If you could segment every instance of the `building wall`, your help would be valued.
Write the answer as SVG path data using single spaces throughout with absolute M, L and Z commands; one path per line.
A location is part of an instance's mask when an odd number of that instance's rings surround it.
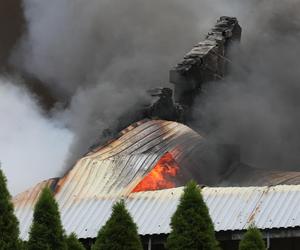
M 270 240 L 270 244 L 268 250 L 299 250 L 300 248 L 300 238 L 280 238 L 276 239 L 272 239 Z M 222 250 L 238 250 L 239 241 L 237 240 L 227 240 L 229 241 L 224 241 L 220 242 L 220 243 Z
M 270 244 L 270 250 L 299 250 L 300 248 L 300 237 L 296 238 L 287 238 L 271 239 Z

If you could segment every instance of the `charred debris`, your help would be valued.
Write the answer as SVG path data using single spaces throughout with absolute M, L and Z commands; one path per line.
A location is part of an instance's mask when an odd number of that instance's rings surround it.
M 222 80 L 227 73 L 230 66 L 230 61 L 228 52 L 230 47 L 241 40 L 241 34 L 242 30 L 236 18 L 223 16 L 217 22 L 207 35 L 205 39 L 194 46 L 184 57 L 180 62 L 169 71 L 169 82 L 174 85 L 174 88 L 164 87 L 151 89 L 146 91 L 149 96 L 150 102 L 145 104 L 141 107 L 119 118 L 117 122 L 117 129 L 112 130 L 108 128 L 104 132 L 101 140 L 89 149 L 92 149 L 102 144 L 106 141 L 115 138 L 122 129 L 134 123 L 143 119 L 159 119 L 171 121 L 176 121 L 191 126 L 193 105 L 196 97 L 201 96 L 201 92 L 203 85 L 209 82 Z
M 169 79 L 170 83 L 174 84 L 174 96 L 171 88 L 162 88 L 149 91 L 153 98 L 153 103 L 146 109 L 145 113 L 147 118 L 155 119 L 156 118 L 182 122 L 188 124 L 191 119 L 191 112 L 193 108 L 194 101 L 197 96 L 201 95 L 202 86 L 208 82 L 222 80 L 228 71 L 230 65 L 230 61 L 228 53 L 230 46 L 237 42 L 240 42 L 242 30 L 236 18 L 222 16 L 208 34 L 205 39 L 194 46 L 175 67 L 170 70 L 169 75 Z

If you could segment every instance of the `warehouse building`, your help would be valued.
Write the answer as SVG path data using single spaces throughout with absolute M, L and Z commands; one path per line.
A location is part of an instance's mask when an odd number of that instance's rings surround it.
M 145 249 L 164 249 L 164 244 L 170 231 L 170 220 L 177 206 L 185 184 L 193 178 L 202 188 L 202 192 L 214 224 L 217 237 L 224 250 L 238 249 L 238 243 L 246 229 L 253 224 L 262 230 L 268 249 L 275 250 L 296 250 L 300 243 L 300 172 L 275 171 L 250 166 L 240 161 L 239 147 L 232 145 L 225 145 L 210 141 L 187 125 L 194 99 L 201 91 L 202 85 L 207 82 L 221 80 L 228 71 L 229 63 L 227 50 L 231 43 L 240 40 L 241 30 L 236 18 L 221 17 L 203 42 L 196 45 L 170 73 L 170 82 L 174 84 L 175 100 L 174 102 L 171 89 L 165 88 L 152 96 L 157 99 L 139 116 L 145 119 L 138 119 L 105 144 L 99 142 L 62 177 L 47 180 L 14 197 L 15 212 L 20 222 L 21 238 L 26 240 L 31 225 L 34 206 L 43 187 L 48 186 L 53 190 L 60 209 L 63 225 L 68 235 L 73 232 L 90 248 L 99 230 L 110 216 L 112 205 L 120 199 L 124 199 L 127 207 L 138 226 L 138 232 L 142 238 Z
M 295 249 L 300 242 L 300 184 L 300 174 L 296 172 L 286 172 L 259 170 L 240 163 L 237 156 L 230 160 L 222 156 L 217 160 L 218 147 L 207 147 L 205 139 L 197 133 L 188 127 L 179 123 L 156 120 L 150 120 L 137 123 L 122 131 L 119 138 L 91 152 L 77 162 L 75 166 L 63 177 L 59 179 L 50 179 L 19 195 L 14 198 L 15 210 L 20 223 L 21 237 L 27 240 L 32 218 L 33 208 L 39 194 L 44 186 L 50 186 L 55 193 L 55 197 L 59 205 L 64 227 L 68 234 L 74 232 L 88 245 L 92 244 L 100 228 L 104 225 L 110 214 L 112 205 L 119 199 L 125 199 L 127 207 L 137 224 L 145 246 L 149 249 L 163 249 L 163 245 L 170 230 L 170 219 L 176 208 L 185 183 L 193 177 L 197 177 L 198 184 L 206 179 L 220 187 L 203 187 L 202 192 L 210 212 L 218 238 L 221 242 L 224 249 L 235 249 L 240 238 L 249 225 L 254 224 L 263 231 L 269 249 Z M 249 178 L 243 177 L 238 180 L 232 176 L 243 175 L 245 168 Z M 159 168 L 161 174 L 158 179 L 153 179 L 153 171 L 157 172 Z M 234 187 L 224 187 L 230 181 Z M 250 180 L 255 187 L 249 186 Z

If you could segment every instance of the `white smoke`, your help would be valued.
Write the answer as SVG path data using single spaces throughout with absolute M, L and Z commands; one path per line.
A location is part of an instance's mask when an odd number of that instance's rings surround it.
M 43 115 L 33 97 L 27 92 L 25 88 L 17 87 L 11 82 L 17 80 L 9 80 L 2 77 L 0 80 L 0 115 L 1 119 L 0 140 L 0 157 L 1 165 L 7 177 L 10 191 L 14 194 L 24 190 L 34 184 L 50 177 L 60 176 L 62 173 L 62 169 L 72 138 L 72 133 L 66 129 L 58 122 L 54 120 L 50 120 Z

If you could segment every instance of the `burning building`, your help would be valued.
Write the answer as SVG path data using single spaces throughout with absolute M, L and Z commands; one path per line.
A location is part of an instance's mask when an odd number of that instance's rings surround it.
M 88 246 L 96 236 L 98 231 L 105 223 L 111 212 L 112 205 L 122 197 L 137 224 L 146 247 L 163 250 L 163 242 L 170 229 L 170 218 L 175 210 L 182 192 L 182 188 L 188 180 L 193 179 L 203 186 L 203 194 L 215 226 L 218 238 L 222 243 L 224 249 L 231 249 L 235 247 L 242 233 L 251 223 L 255 223 L 264 233 L 270 249 L 279 249 L 285 237 L 290 237 L 290 249 L 295 249 L 299 241 L 300 216 L 294 211 L 300 211 L 300 173 L 296 172 L 272 171 L 255 168 L 242 163 L 239 156 L 239 150 L 236 146 L 213 143 L 188 126 L 194 98 L 200 94 L 203 83 L 222 79 L 230 67 L 227 51 L 232 44 L 240 40 L 241 29 L 236 18 L 221 17 L 204 41 L 195 46 L 174 69 L 170 70 L 170 82 L 175 83 L 175 103 L 172 96 L 172 90 L 165 88 L 152 95 L 156 98 L 152 104 L 141 112 L 144 119 L 134 122 L 105 144 L 96 146 L 76 163 L 74 167 L 61 178 L 49 179 L 14 197 L 15 210 L 20 223 L 21 237 L 26 240 L 31 223 L 34 206 L 43 187 L 48 185 L 53 190 L 61 211 L 62 221 L 67 233 L 75 232 Z

